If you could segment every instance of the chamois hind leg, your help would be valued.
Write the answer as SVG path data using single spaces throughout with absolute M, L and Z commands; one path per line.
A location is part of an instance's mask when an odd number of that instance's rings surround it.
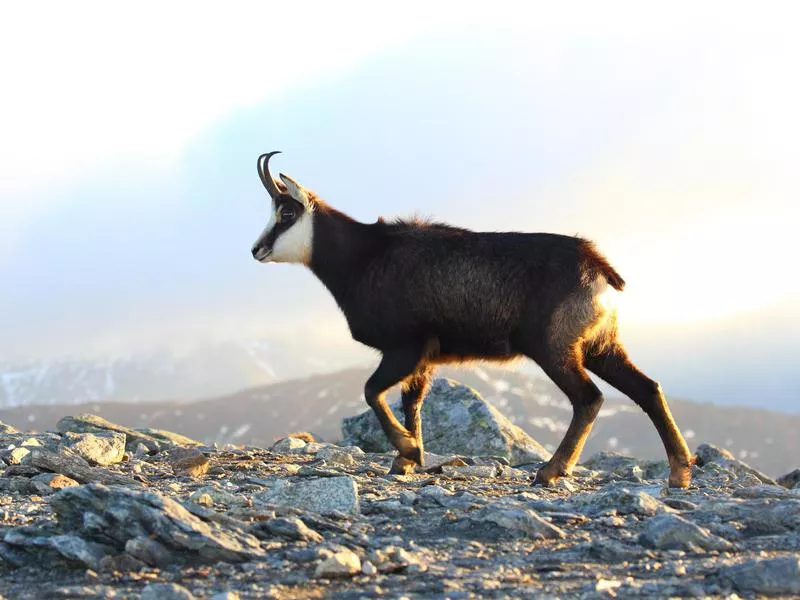
M 694 459 L 671 413 L 664 395 L 659 384 L 646 376 L 631 362 L 622 346 L 617 341 L 598 351 L 590 347 L 586 349 L 585 366 L 614 387 L 629 397 L 644 410 L 655 426 L 665 447 L 670 467 L 669 486 L 684 488 L 689 486 L 691 478 L 691 469 Z
M 536 361 L 544 371 L 567 396 L 573 406 L 573 416 L 565 436 L 549 461 L 537 473 L 534 484 L 548 486 L 563 476 L 569 475 L 577 461 L 603 402 L 603 396 L 599 389 L 591 380 L 583 367 L 579 349 L 575 347 L 566 352 L 564 356 L 537 357 Z
M 389 441 L 399 451 L 399 458 L 395 461 L 403 464 L 402 472 L 407 472 L 406 464 L 421 465 L 422 461 L 422 449 L 414 436 L 397 419 L 389 408 L 385 400 L 385 395 L 388 389 L 404 380 L 414 373 L 422 357 L 422 348 L 405 347 L 384 352 L 381 362 L 376 370 L 367 381 L 365 387 L 365 398 L 368 404 L 374 411 Z M 394 464 L 391 472 L 395 472 Z
M 403 382 L 401 398 L 405 419 L 405 427 L 414 438 L 419 449 L 420 455 L 420 461 L 419 466 L 423 466 L 424 453 L 421 418 L 421 410 L 425 395 L 430 384 L 433 368 L 426 365 L 418 368 L 414 374 Z M 410 473 L 416 468 L 416 464 L 398 455 L 392 466 L 391 473 Z

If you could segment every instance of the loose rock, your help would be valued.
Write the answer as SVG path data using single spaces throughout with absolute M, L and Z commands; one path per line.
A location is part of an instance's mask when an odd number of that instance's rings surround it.
M 789 489 L 795 488 L 800 482 L 800 468 L 791 472 L 780 477 L 775 481 L 782 486 Z
M 66 432 L 62 441 L 62 445 L 70 449 L 93 465 L 106 466 L 122 462 L 125 453 L 126 437 L 123 433 L 110 431 L 109 432 L 87 433 L 80 433 Z
M 329 578 L 354 576 L 359 573 L 362 567 L 360 558 L 352 551 L 345 549 L 334 554 L 320 563 L 315 570 L 315 576 Z
M 157 452 L 165 446 L 173 445 L 160 440 L 153 436 L 130 428 L 112 423 L 96 415 L 88 414 L 64 417 L 56 425 L 58 432 L 90 433 L 117 432 L 126 435 L 126 448 L 132 452 L 140 442 L 151 452 Z
M 530 509 L 521 507 L 508 507 L 488 506 L 469 516 L 466 521 L 467 527 L 463 528 L 467 533 L 478 534 L 482 538 L 498 539 L 503 537 L 541 539 L 556 539 L 565 537 L 565 532 L 542 518 L 537 513 Z
M 190 450 L 182 449 L 170 455 L 169 461 L 174 473 L 180 476 L 184 476 L 197 479 L 201 478 L 208 472 L 209 466 L 209 460 L 203 453 L 196 450 L 188 449 Z
M 710 464 L 715 464 L 728 469 L 739 475 L 750 475 L 754 477 L 762 483 L 773 485 L 777 485 L 776 481 L 772 479 L 741 461 L 737 459 L 728 451 L 710 444 L 703 444 L 698 447 L 696 452 L 697 462 L 696 464 L 701 467 Z
M 158 493 L 92 484 L 63 490 L 53 497 L 52 503 L 62 527 L 83 537 L 115 546 L 123 550 L 129 540 L 145 536 L 174 551 L 170 555 L 172 562 L 214 562 L 219 561 L 238 562 L 263 557 L 263 552 L 257 539 L 243 530 L 216 522 L 202 519 L 190 513 L 181 504 Z
M 148 584 L 144 589 L 141 595 L 141 600 L 194 600 L 195 596 L 185 588 L 177 584 L 171 583 L 161 583 L 157 584 Z
M 759 560 L 753 560 L 737 565 L 724 568 L 719 575 L 723 578 L 730 581 L 738 591 L 773 595 L 784 594 L 800 594 L 800 559 L 797 555 Z
M 645 530 L 640 537 L 641 543 L 656 549 L 670 549 L 685 550 L 693 552 L 701 552 L 709 550 L 731 551 L 735 548 L 730 542 L 712 534 L 707 530 L 677 515 L 669 514 L 653 517 L 647 521 Z
M 114 473 L 98 467 L 92 468 L 86 460 L 66 449 L 61 452 L 57 453 L 42 449 L 37 449 L 32 452 L 27 462 L 31 465 L 47 471 L 63 474 L 81 483 L 97 482 L 112 485 L 137 485 L 136 481 L 128 477 Z
M 355 515 L 360 511 L 359 502 L 358 487 L 354 479 L 348 476 L 340 476 L 287 483 L 284 482 L 270 490 L 257 496 L 257 500 L 264 503 L 295 507 L 314 512 L 325 514 L 337 511 L 348 514 Z

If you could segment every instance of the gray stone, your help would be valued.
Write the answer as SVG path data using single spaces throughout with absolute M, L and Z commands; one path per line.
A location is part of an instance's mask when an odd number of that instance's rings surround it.
M 800 559 L 796 555 L 775 558 L 751 560 L 741 564 L 723 568 L 719 574 L 722 578 L 731 582 L 736 589 L 743 592 L 751 592 L 774 595 L 785 594 L 800 594 Z
M 761 484 L 737 489 L 733 491 L 733 496 L 739 498 L 746 498 L 750 499 L 761 498 L 772 498 L 776 499 L 793 498 L 798 498 L 797 494 L 779 485 L 765 485 Z
M 39 494 L 44 495 L 52 494 L 58 490 L 70 487 L 75 487 L 80 484 L 75 480 L 58 473 L 41 473 L 31 478 L 31 483 Z
M 171 445 L 183 447 L 205 447 L 204 443 L 180 434 L 166 430 L 151 428 L 137 428 L 135 431 L 141 434 L 144 434 L 164 443 L 164 445 L 170 446 Z
M 317 532 L 309 528 L 301 519 L 294 517 L 286 518 L 282 517 L 275 518 L 257 522 L 250 527 L 249 532 L 261 539 L 270 539 L 276 536 L 284 537 L 289 539 L 317 543 L 322 542 L 324 538 Z
M 143 600 L 193 600 L 195 597 L 191 592 L 182 586 L 174 583 L 149 583 L 144 589 L 140 597 Z
M 603 561 L 610 563 L 619 563 L 638 559 L 651 553 L 647 551 L 643 551 L 639 546 L 631 547 L 613 539 L 606 539 L 600 538 L 592 541 L 589 550 L 590 555 Z
M 600 452 L 590 457 L 581 464 L 585 467 L 594 470 L 613 474 L 619 477 L 627 479 L 633 479 L 637 477 L 644 479 L 662 478 L 669 473 L 669 466 L 667 461 L 655 460 L 643 460 L 613 452 Z
M 799 468 L 778 478 L 776 481 L 778 484 L 786 488 L 790 489 L 794 488 L 800 484 L 800 468 Z
M 66 432 L 62 440 L 62 446 L 67 447 L 93 465 L 107 466 L 122 462 L 125 453 L 126 437 L 123 433 L 108 431 L 109 432 L 85 433 Z
M 442 474 L 447 477 L 458 478 L 468 478 L 472 477 L 483 478 L 489 478 L 497 476 L 497 469 L 495 466 L 485 465 L 477 465 L 455 466 L 443 465 L 441 468 Z
M 174 563 L 193 562 L 240 562 L 264 557 L 264 553 L 257 538 L 230 524 L 201 518 L 191 513 L 179 503 L 156 492 L 147 492 L 97 484 L 91 484 L 63 490 L 54 495 L 51 502 L 63 530 L 76 533 L 82 537 L 112 545 L 122 551 L 130 539 L 148 537 L 170 550 Z
M 463 528 L 463 524 L 467 525 L 466 529 L 467 533 L 478 533 L 480 539 L 528 538 L 533 539 L 557 539 L 565 537 L 565 532 L 539 516 L 536 512 L 528 508 L 511 506 L 510 507 L 490 505 L 470 514 L 459 528 Z
M 245 498 L 221 489 L 211 486 L 204 486 L 194 491 L 189 497 L 189 499 L 203 505 L 207 505 L 203 498 L 205 495 L 212 505 L 217 504 L 228 507 L 247 503 Z
M 776 481 L 772 479 L 741 461 L 735 458 L 729 451 L 710 444 L 702 444 L 696 449 L 697 465 L 701 467 L 711 464 L 717 465 L 733 472 L 739 477 L 743 477 L 747 475 L 752 476 L 762 483 L 773 485 L 777 485 Z
M 377 574 L 377 569 L 371 561 L 365 561 L 362 563 L 362 567 L 361 571 L 363 575 L 371 576 Z
M 650 516 L 670 510 L 657 499 L 641 490 L 633 490 L 622 487 L 617 487 L 609 490 L 586 495 L 574 500 L 584 505 L 589 513 L 594 514 L 610 511 L 614 511 L 618 514 L 633 514 L 645 516 Z
M 352 454 L 344 451 L 329 447 L 327 447 L 316 453 L 317 458 L 321 458 L 328 465 L 333 465 L 337 467 L 352 467 L 358 464 Z
M 226 592 L 221 592 L 213 595 L 209 600 L 240 600 L 240 596 L 238 593 L 231 591 L 224 591 Z
M 81 483 L 98 482 L 110 485 L 137 485 L 136 481 L 128 477 L 107 470 L 101 467 L 91 467 L 87 461 L 67 448 L 62 448 L 58 453 L 43 449 L 35 449 L 27 459 L 28 464 L 46 471 L 63 474 Z
M 446 455 L 459 454 L 469 456 L 500 456 L 505 458 L 513 465 L 547 461 L 550 457 L 550 453 L 520 428 L 509 421 L 493 406 L 484 400 L 475 390 L 448 379 L 435 379 L 422 410 L 423 433 L 425 448 L 432 452 Z M 392 449 L 373 412 L 369 410 L 359 415 L 343 419 L 342 426 L 344 443 L 358 446 L 368 452 L 386 452 Z M 403 420 L 400 400 L 392 403 L 391 408 L 401 421 Z
M 400 571 L 415 572 L 419 573 L 428 569 L 417 553 L 410 552 L 401 547 L 391 545 L 384 547 L 375 549 L 369 554 L 370 562 L 375 564 L 377 572 L 386 573 L 391 573 Z
M 358 487 L 355 480 L 348 476 L 340 476 L 306 480 L 300 480 L 295 483 L 288 483 L 282 480 L 272 489 L 256 496 L 256 500 L 263 503 L 295 507 L 300 509 L 324 514 L 337 511 L 347 514 L 355 515 L 359 514 L 359 502 Z
M 360 573 L 362 567 L 360 557 L 348 549 L 344 549 L 335 553 L 321 562 L 315 569 L 315 576 L 327 578 L 345 577 L 349 577 Z
M 102 558 L 114 550 L 107 545 L 86 540 L 76 535 L 53 535 L 52 532 L 32 527 L 19 527 L 8 530 L 3 537 L 3 542 L 7 545 L 21 549 L 35 556 L 37 553 L 53 551 L 68 561 L 80 563 L 92 569 L 97 569 Z M 35 559 L 26 562 L 36 562 Z
M 138 444 L 142 444 L 151 452 L 158 452 L 163 448 L 174 444 L 166 442 L 146 433 L 139 432 L 131 428 L 115 424 L 96 415 L 88 414 L 84 414 L 76 416 L 67 416 L 58 421 L 56 427 L 59 432 L 91 433 L 116 432 L 124 434 L 126 438 L 126 449 L 133 452 Z
M 670 514 L 653 517 L 647 521 L 645 530 L 640 536 L 640 542 L 649 547 L 662 550 L 674 549 L 695 552 L 701 552 L 710 550 L 727 551 L 734 551 L 734 546 L 730 542 L 712 534 L 706 529 L 677 515 Z
M 126 553 L 147 565 L 160 568 L 165 568 L 176 562 L 172 556 L 172 551 L 159 542 L 148 537 L 136 537 L 128 540 L 125 544 L 125 549 Z
M 32 483 L 30 478 L 25 476 L 8 476 L 0 478 L 0 492 L 6 493 L 27 494 L 36 493 L 36 488 Z
M 303 451 L 307 445 L 307 442 L 299 438 L 287 437 L 279 440 L 270 448 L 273 452 L 282 454 L 293 453 L 299 453 Z
M 347 446 L 325 445 L 316 452 L 316 457 L 328 461 L 333 457 L 337 457 L 342 454 L 346 454 L 355 459 L 363 459 L 365 452 L 357 446 Z

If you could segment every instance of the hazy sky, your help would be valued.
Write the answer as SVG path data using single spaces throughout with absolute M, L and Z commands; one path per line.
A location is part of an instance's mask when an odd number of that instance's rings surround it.
M 792 3 L 739 7 L 734 3 L 669 3 L 661 13 L 639 3 L 569 4 L 554 12 L 525 3 L 405 3 L 393 13 L 375 3 L 227 3 L 212 10 L 192 4 L 75 2 L 7 5 L 0 20 L 0 165 L 0 359 L 88 352 L 186 336 L 265 334 L 272 337 L 303 335 L 354 350 L 343 321 L 323 287 L 301 268 L 256 264 L 248 248 L 266 223 L 268 202 L 256 174 L 255 159 L 261 152 L 282 149 L 274 167 L 290 174 L 339 208 L 361 219 L 417 212 L 476 229 L 575 232 L 596 240 L 629 283 L 622 300 L 622 327 L 644 363 L 671 389 L 702 400 L 752 402 L 797 409 L 791 352 L 800 350 L 800 280 L 794 272 L 800 165 L 800 45 Z

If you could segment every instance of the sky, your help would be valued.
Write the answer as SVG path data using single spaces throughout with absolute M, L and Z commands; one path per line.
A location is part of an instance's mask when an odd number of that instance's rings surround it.
M 800 346 L 800 279 L 794 273 L 800 127 L 800 47 L 793 4 L 671 3 L 660 10 L 637 3 L 563 3 L 557 9 L 533 3 L 407 2 L 390 9 L 375 3 L 229 3 L 217 7 L 143 2 L 124 7 L 104 2 L 8 4 L 0 21 L 0 165 L 0 360 L 90 354 L 190 338 L 257 334 L 276 339 L 302 337 L 363 358 L 326 290 L 300 267 L 255 264 L 248 251 L 267 220 L 269 204 L 256 174 L 255 159 L 262 152 L 281 149 L 274 165 L 359 220 L 418 213 L 477 230 L 553 231 L 593 238 L 629 283 L 620 299 L 622 330 L 637 361 L 683 397 L 800 410 L 791 357 Z

